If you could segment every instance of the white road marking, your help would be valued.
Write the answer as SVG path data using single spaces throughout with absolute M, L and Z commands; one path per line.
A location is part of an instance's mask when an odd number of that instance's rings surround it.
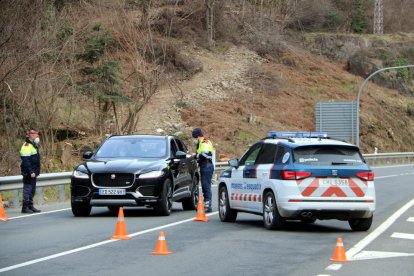
M 332 270 L 336 271 L 340 269 L 341 269 L 342 265 L 343 264 L 332 264 L 328 266 L 328 268 L 327 266 L 325 270 Z
M 414 222 L 414 217 L 410 217 L 406 220 L 409 222 Z
M 414 253 L 406 253 L 394 252 L 374 251 L 363 251 L 354 256 L 353 260 L 366 260 L 371 259 L 386 258 L 397 257 L 414 256 Z
M 63 208 L 65 209 L 60 209 L 56 210 L 48 211 L 43 212 L 43 211 L 39 213 L 35 213 L 31 214 L 18 216 L 14 217 L 11 217 L 10 220 L 14 219 L 18 219 L 28 217 L 41 215 L 46 214 L 58 212 L 62 211 L 71 210 L 71 208 Z
M 367 236 L 360 241 L 353 247 L 345 253 L 349 261 L 355 260 L 368 259 L 368 255 L 371 256 L 377 255 L 377 258 L 385 258 L 385 256 L 390 257 L 398 257 L 394 254 L 410 254 L 408 253 L 384 252 L 381 253 L 377 252 L 377 254 L 371 253 L 374 251 L 365 251 L 361 252 L 365 247 L 379 236 L 391 226 L 402 214 L 414 205 L 414 198 L 408 202 L 402 207 L 398 210 L 372 232 Z M 327 269 L 333 265 L 330 265 L 324 269 L 329 270 Z M 398 255 L 401 256 L 412 256 L 410 255 Z M 340 266 L 338 270 L 341 268 Z
M 116 242 L 121 240 L 113 240 L 109 239 L 109 240 L 104 241 L 85 246 L 66 251 L 48 256 L 41 258 L 36 259 L 22 263 L 11 266 L 5 267 L 0 269 L 0 273 L 31 265 L 60 257 L 93 248 L 107 244 L 112 242 Z M 195 219 L 193 218 L 188 219 L 160 226 L 145 230 L 129 234 L 130 237 L 133 237 L 145 234 L 151 232 L 171 227 L 192 221 Z M 206 216 L 212 216 L 218 214 L 218 211 L 206 214 Z M 120 242 L 125 242 L 124 240 Z
M 396 177 L 400 176 L 398 175 L 388 175 L 386 176 L 375 176 L 375 179 L 382 179 Z
M 407 239 L 414 240 L 414 234 L 405 233 L 401 233 L 395 232 L 390 236 L 393 238 Z
M 414 199 L 412 199 L 392 215 L 371 233 L 360 241 L 356 245 L 346 252 L 346 256 L 347 256 L 349 260 L 352 260 L 354 256 L 364 249 L 364 248 L 379 236 L 391 226 L 401 215 L 414 205 Z

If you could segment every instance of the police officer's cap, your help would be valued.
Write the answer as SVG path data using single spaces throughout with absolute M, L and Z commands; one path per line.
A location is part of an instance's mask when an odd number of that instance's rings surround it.
M 201 136 L 203 136 L 201 128 L 195 128 L 192 132 L 192 136 L 193 138 L 197 138 Z

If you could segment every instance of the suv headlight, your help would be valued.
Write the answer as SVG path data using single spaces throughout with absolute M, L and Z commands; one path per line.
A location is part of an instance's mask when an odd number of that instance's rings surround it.
M 77 170 L 76 169 L 73 173 L 73 177 L 77 178 L 88 179 L 89 179 L 89 175 L 87 173 Z
M 164 172 L 162 171 L 152 171 L 150 172 L 144 173 L 140 175 L 139 176 L 140 179 L 155 178 L 156 178 L 160 177 L 164 175 Z

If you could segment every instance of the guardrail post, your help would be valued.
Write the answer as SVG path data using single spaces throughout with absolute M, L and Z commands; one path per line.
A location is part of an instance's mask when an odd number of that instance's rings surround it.
M 37 188 L 38 196 L 38 205 L 42 205 L 43 203 L 43 189 L 44 188 L 41 187 Z
M 59 196 L 60 202 L 64 202 L 65 198 L 65 185 L 59 185 Z
M 20 207 L 19 200 L 19 190 L 14 190 L 13 201 L 13 208 L 18 208 Z

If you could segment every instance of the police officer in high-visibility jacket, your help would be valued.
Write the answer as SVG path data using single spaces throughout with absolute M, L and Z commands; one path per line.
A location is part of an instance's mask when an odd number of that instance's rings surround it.
M 200 169 L 201 180 L 202 188 L 203 195 L 205 203 L 205 212 L 212 212 L 212 205 L 211 200 L 212 202 L 211 182 L 214 170 L 213 157 L 213 152 L 214 150 L 213 143 L 209 140 L 205 138 L 200 128 L 195 128 L 192 132 L 192 137 L 196 139 L 194 142 L 197 148 L 196 153 L 196 157 L 198 161 Z
M 34 130 L 30 130 L 27 135 L 25 143 L 22 146 L 20 151 L 21 163 L 21 172 L 23 176 L 23 200 L 22 213 L 28 213 L 41 212 L 37 209 L 33 206 L 33 199 L 35 194 L 36 188 L 36 180 L 40 172 L 40 156 L 38 148 L 38 145 L 40 141 L 39 132 Z

